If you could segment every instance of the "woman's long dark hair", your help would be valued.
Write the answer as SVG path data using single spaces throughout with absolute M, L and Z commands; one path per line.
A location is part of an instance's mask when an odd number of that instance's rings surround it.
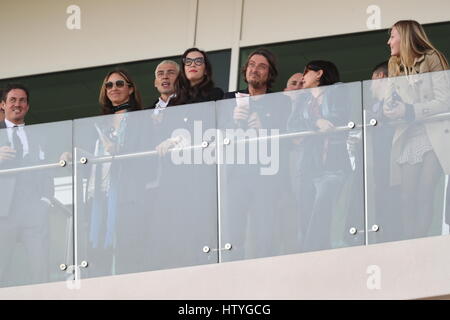
M 190 48 L 185 51 L 182 56 L 181 61 L 181 70 L 180 75 L 177 80 L 175 87 L 176 93 L 176 97 L 173 104 L 184 104 L 193 102 L 198 96 L 204 97 L 206 98 L 211 90 L 215 87 L 214 83 L 212 79 L 212 67 L 207 55 L 204 51 L 200 50 L 197 48 Z M 184 60 L 190 52 L 199 52 L 203 55 L 204 59 L 205 67 L 205 73 L 204 77 L 200 83 L 194 86 L 191 86 L 190 82 L 186 77 Z

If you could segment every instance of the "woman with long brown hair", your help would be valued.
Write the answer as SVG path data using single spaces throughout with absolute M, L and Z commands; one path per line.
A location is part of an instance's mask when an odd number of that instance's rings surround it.
M 391 50 L 391 57 L 389 61 L 389 73 L 390 81 L 389 90 L 383 108 L 384 115 L 391 120 L 402 120 L 396 127 L 392 144 L 391 163 L 391 185 L 400 185 L 400 209 L 403 228 L 401 238 L 411 238 L 427 236 L 432 222 L 435 186 L 444 169 L 446 173 L 450 173 L 450 152 L 443 136 L 443 132 L 448 132 L 448 121 L 426 121 L 431 116 L 449 111 L 449 84 L 446 72 L 438 72 L 449 69 L 448 61 L 443 54 L 432 45 L 423 28 L 418 22 L 411 20 L 403 20 L 393 24 L 388 42 Z
M 87 246 L 87 255 L 93 267 L 89 271 L 91 276 L 105 276 L 114 273 L 123 273 L 142 268 L 145 255 L 141 249 L 144 245 L 135 241 L 133 235 L 142 235 L 143 218 L 139 205 L 139 194 L 144 187 L 139 178 L 139 173 L 136 169 L 142 164 L 136 163 L 137 159 L 130 159 L 126 161 L 114 161 L 114 156 L 136 152 L 142 143 L 138 118 L 136 115 L 131 115 L 130 111 L 142 110 L 141 98 L 136 84 L 124 69 L 116 69 L 107 73 L 102 82 L 99 94 L 99 102 L 103 116 L 94 118 L 87 122 L 90 128 L 94 129 L 97 135 L 90 159 L 112 156 L 111 161 L 91 162 L 85 198 L 87 215 L 80 217 L 86 219 L 84 223 L 89 228 Z
M 122 113 L 126 111 L 142 110 L 142 103 L 141 96 L 134 82 L 126 71 L 122 69 L 116 69 L 108 73 L 103 80 L 99 95 L 99 102 L 101 106 L 101 110 L 102 114 Z

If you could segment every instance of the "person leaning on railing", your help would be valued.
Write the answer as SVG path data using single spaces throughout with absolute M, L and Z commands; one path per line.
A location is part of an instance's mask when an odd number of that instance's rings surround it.
M 349 120 L 349 107 L 342 102 L 348 100 L 339 97 L 344 91 L 333 86 L 329 86 L 340 81 L 338 69 L 332 62 L 318 60 L 309 62 L 305 68 L 302 81 L 303 89 L 308 89 L 295 104 L 288 122 L 288 130 L 292 132 L 302 132 L 306 131 L 315 132 L 315 135 L 303 136 L 295 141 L 299 151 L 299 155 L 295 168 L 295 192 L 300 213 L 300 228 L 303 250 L 307 251 L 331 248 L 331 225 L 333 216 L 335 200 L 341 191 L 346 177 L 351 170 L 349 157 L 346 144 L 348 133 L 332 133 L 336 127 L 346 126 Z
M 391 85 L 383 107 L 384 116 L 393 120 L 404 120 L 405 122 L 397 126 L 393 139 L 391 158 L 391 185 L 400 185 L 401 193 L 401 213 L 403 221 L 404 235 L 408 238 L 426 236 L 433 218 L 434 188 L 444 169 L 446 174 L 450 174 L 450 153 L 448 147 L 448 138 L 446 134 L 450 128 L 450 121 L 416 122 L 437 114 L 448 112 L 449 108 L 449 89 L 448 74 L 439 71 L 447 70 L 449 66 L 447 61 L 443 54 L 432 45 L 423 28 L 417 21 L 405 20 L 394 24 L 391 30 L 388 44 L 391 50 L 391 57 L 389 61 L 389 74 Z M 391 78 L 398 76 L 407 76 L 400 78 Z

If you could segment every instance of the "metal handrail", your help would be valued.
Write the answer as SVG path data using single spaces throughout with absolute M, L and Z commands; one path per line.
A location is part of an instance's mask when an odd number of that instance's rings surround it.
M 58 167 L 62 167 L 60 163 L 49 163 L 51 164 L 38 165 L 22 167 L 7 169 L 0 170 L 0 174 L 6 174 L 6 173 L 10 174 L 14 173 L 21 172 L 31 171 L 39 169 L 49 169 Z
M 260 136 L 236 140 L 236 143 L 246 143 L 263 140 L 278 138 L 294 138 L 321 135 L 328 135 L 340 132 L 350 131 L 355 129 L 359 129 L 363 127 L 372 126 L 371 124 L 365 124 L 363 125 L 360 124 L 352 126 L 342 126 L 336 127 L 325 132 L 317 131 L 308 131 L 284 133 L 277 135 Z M 155 149 L 150 151 L 147 151 L 123 154 L 104 156 L 89 159 L 89 163 L 99 163 L 110 162 L 114 160 L 124 160 L 132 158 L 159 155 Z M 44 169 L 50 169 L 60 167 L 73 165 L 73 161 L 66 161 L 63 166 L 61 161 L 59 162 L 46 164 L 0 170 L 0 175 Z M 389 124 L 393 124 L 398 125 L 404 123 L 419 123 L 444 120 L 450 120 L 450 113 L 444 113 L 435 115 L 422 119 L 409 122 L 403 120 L 395 121 L 389 121 Z M 204 145 L 196 145 L 192 146 L 181 147 L 171 148 L 167 152 L 194 150 L 204 148 Z M 216 143 L 211 143 L 208 146 L 216 147 Z

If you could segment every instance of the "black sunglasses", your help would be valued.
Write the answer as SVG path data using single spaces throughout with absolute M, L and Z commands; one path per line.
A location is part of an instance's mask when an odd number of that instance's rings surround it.
M 183 61 L 184 65 L 191 66 L 193 62 L 197 66 L 201 66 L 205 61 L 203 57 L 199 57 L 194 59 L 188 58 L 183 58 Z
M 126 85 L 125 84 L 129 85 L 129 83 L 123 80 L 118 80 L 114 82 L 110 81 L 105 83 L 105 88 L 108 89 L 108 90 L 113 88 L 114 85 L 114 83 L 117 88 L 122 88 Z

